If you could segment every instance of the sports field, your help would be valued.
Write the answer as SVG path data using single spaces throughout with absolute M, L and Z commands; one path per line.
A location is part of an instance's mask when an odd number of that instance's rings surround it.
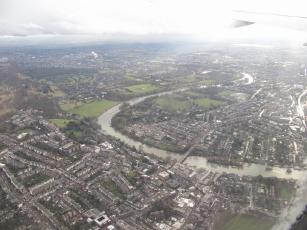
M 246 214 L 240 214 L 238 215 L 228 215 L 223 217 L 217 224 L 215 228 L 215 230 L 263 230 L 270 230 L 274 224 L 275 223 L 274 219 L 268 217 L 262 216 L 254 216 Z
M 186 100 L 181 100 L 177 98 L 175 98 L 171 96 L 160 96 L 162 97 L 158 97 L 155 101 L 156 104 L 160 106 L 164 109 L 172 112 L 181 111 L 189 111 L 191 108 L 191 104 Z
M 150 84 L 135 84 L 137 85 L 133 85 L 125 87 L 125 89 L 134 94 L 143 94 L 150 93 L 154 92 L 159 89 L 157 86 Z
M 117 104 L 119 103 L 117 102 L 105 99 L 101 99 L 103 100 L 97 100 L 87 103 L 68 103 L 60 105 L 63 110 L 70 113 L 78 115 L 81 117 L 93 117 L 95 118 L 102 114 L 102 113 L 106 111 Z
M 93 117 L 95 118 L 101 115 L 101 114 L 117 104 L 117 102 L 104 99 L 102 100 L 98 100 L 88 103 L 82 104 L 82 105 L 72 109 L 73 110 L 70 110 L 71 113 L 79 115 L 81 117 Z
M 205 109 L 212 107 L 217 106 L 224 103 L 222 102 L 224 101 L 217 100 L 206 98 L 201 98 L 194 100 L 195 103 L 201 107 Z

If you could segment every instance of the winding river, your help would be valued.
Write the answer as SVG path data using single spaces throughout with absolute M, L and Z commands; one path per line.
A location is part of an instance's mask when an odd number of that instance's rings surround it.
M 291 173 L 287 173 L 287 168 L 273 167 L 272 166 L 271 170 L 266 170 L 266 165 L 256 164 L 244 164 L 243 168 L 228 167 L 215 164 L 211 163 L 208 163 L 206 158 L 202 157 L 193 156 L 189 156 L 184 163 L 190 166 L 197 168 L 201 168 L 213 171 L 214 172 L 224 172 L 237 174 L 243 176 L 243 175 L 250 176 L 256 176 L 261 175 L 264 177 L 274 177 L 288 179 L 299 179 L 305 176 L 307 171 L 303 170 L 297 170 L 293 169 Z M 171 157 L 169 158 L 181 160 L 184 155 L 176 153 L 167 151 L 150 146 L 147 145 L 133 139 L 115 130 L 111 125 L 111 121 L 114 116 L 120 112 L 120 108 L 123 104 L 122 102 L 108 110 L 104 113 L 98 118 L 98 122 L 101 127 L 103 133 L 114 137 L 118 139 L 132 147 L 139 148 L 141 145 L 144 152 L 149 154 L 153 154 L 159 157 L 164 158 Z M 154 97 L 170 94 L 187 90 L 187 88 L 183 88 L 185 89 L 174 90 L 158 93 L 137 98 L 127 101 L 130 105 L 134 105 L 139 103 L 149 98 Z

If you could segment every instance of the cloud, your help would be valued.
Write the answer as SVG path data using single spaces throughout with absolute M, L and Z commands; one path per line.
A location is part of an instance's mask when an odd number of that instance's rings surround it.
M 204 0 L 21 0 L 0 0 L 0 36 L 23 36 L 46 35 L 91 35 L 96 36 L 104 34 L 126 34 L 139 35 L 180 34 L 186 36 L 192 36 L 198 38 L 208 37 L 214 40 L 229 37 L 244 37 L 248 36 L 253 37 L 259 35 L 259 27 L 255 27 L 245 30 L 250 34 L 244 34 L 239 30 L 234 30 L 230 31 L 225 29 L 225 25 L 229 24 L 233 16 L 231 10 L 240 9 L 259 11 L 267 11 L 277 13 L 298 13 L 297 8 L 302 9 L 302 7 L 296 7 L 295 1 L 303 1 L 301 0 L 286 0 L 287 4 L 280 3 L 280 1 L 272 0 L 268 2 L 264 0 L 258 0 L 257 4 L 249 1 L 239 0 L 218 0 L 214 1 Z M 285 36 L 284 30 L 277 35 Z M 264 32 L 260 35 L 268 36 Z

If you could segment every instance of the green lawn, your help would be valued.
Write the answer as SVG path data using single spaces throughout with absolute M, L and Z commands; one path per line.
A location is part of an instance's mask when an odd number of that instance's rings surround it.
M 201 98 L 194 100 L 195 103 L 201 107 L 206 109 L 213 106 L 217 106 L 224 103 L 223 102 L 223 101 L 216 100 L 207 98 Z
M 59 105 L 61 109 L 67 112 L 77 107 L 82 105 L 82 103 L 80 102 L 66 102 L 64 103 L 60 103 Z
M 241 102 L 246 101 L 249 95 L 244 93 L 238 92 L 228 90 L 224 90 L 220 92 L 219 91 L 218 95 L 224 97 Z
M 262 216 L 254 216 L 246 214 L 240 214 L 238 215 L 228 215 L 223 217 L 217 224 L 215 228 L 215 230 L 258 230 L 270 230 L 274 224 L 275 223 L 274 219 L 268 217 Z
M 109 109 L 117 104 L 118 102 L 102 99 L 103 100 L 98 100 L 91 102 L 79 105 L 70 109 L 64 109 L 64 110 L 73 114 L 76 114 L 80 116 L 81 117 L 97 117 Z M 69 108 L 68 105 L 67 108 Z
M 162 97 L 158 97 L 155 101 L 155 103 L 163 108 L 163 109 L 174 112 L 179 111 L 187 111 L 191 109 L 191 103 L 188 102 L 190 101 L 178 99 L 171 96 L 160 96 Z
M 125 89 L 132 93 L 137 94 L 142 94 L 151 93 L 159 89 L 157 86 L 150 84 L 135 84 L 137 85 L 133 85 L 126 87 L 125 88 Z
M 220 92 L 217 94 L 220 96 L 228 97 L 231 96 L 234 92 L 229 90 L 224 90 Z
M 160 96 L 162 97 L 158 97 L 155 101 L 156 104 L 160 106 L 164 109 L 173 112 L 179 111 L 180 112 L 186 112 L 191 110 L 192 106 L 193 103 L 194 103 L 201 107 L 205 109 L 207 109 L 214 106 L 217 106 L 224 103 L 223 101 L 206 98 L 198 98 L 193 100 L 193 102 L 188 100 L 185 98 L 178 98 L 171 96 Z M 197 96 L 196 94 L 192 96 Z
M 49 119 L 49 121 L 60 128 L 62 128 L 66 126 L 70 121 L 71 121 L 73 120 L 65 119 Z
M 143 81 L 135 76 L 136 75 L 131 74 L 126 74 L 125 77 L 127 80 L 139 82 L 141 81 Z
M 192 75 L 185 76 L 183 80 L 183 81 L 187 83 L 191 83 L 197 81 L 197 76 L 194 74 L 190 74 Z
M 110 181 L 105 181 L 103 184 L 103 186 L 113 194 L 113 195 L 122 199 L 124 198 L 124 194 L 121 191 L 113 181 L 109 180 Z

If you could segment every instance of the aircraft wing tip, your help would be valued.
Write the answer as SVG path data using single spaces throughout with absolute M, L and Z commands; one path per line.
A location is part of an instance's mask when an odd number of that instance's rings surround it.
M 232 24 L 233 27 L 237 28 L 247 26 L 254 24 L 256 23 L 254 22 L 242 20 L 234 20 Z

